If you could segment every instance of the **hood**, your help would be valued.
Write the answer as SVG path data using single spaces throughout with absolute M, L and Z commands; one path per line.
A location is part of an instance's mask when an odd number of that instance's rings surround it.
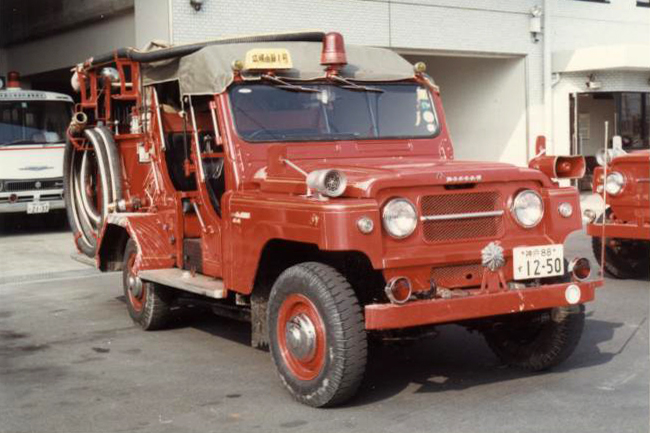
M 307 172 L 322 169 L 338 169 L 346 175 L 348 183 L 344 196 L 351 197 L 375 197 L 378 191 L 389 188 L 495 182 L 523 180 L 534 180 L 546 185 L 550 183 L 549 179 L 539 171 L 515 166 L 511 164 L 491 162 L 455 161 L 414 158 L 384 159 L 364 159 L 362 163 L 355 161 L 291 161 Z M 256 175 L 256 179 L 263 190 L 281 192 L 302 193 L 306 191 L 304 176 L 289 168 L 277 172 L 264 170 Z
M 32 145 L 28 146 L 22 146 L 0 147 L 0 179 L 13 179 L 11 180 L 32 179 L 61 178 L 63 175 L 63 161 L 64 145 L 58 145 L 54 146 L 50 145 L 45 146 L 41 145 Z
M 650 150 L 635 150 L 620 156 L 615 157 L 612 162 L 612 165 L 618 164 L 629 163 L 650 163 Z

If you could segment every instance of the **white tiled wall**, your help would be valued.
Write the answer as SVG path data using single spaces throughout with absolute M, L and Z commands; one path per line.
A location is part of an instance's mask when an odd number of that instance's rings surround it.
M 554 12 L 553 21 L 553 49 L 560 51 L 592 46 L 627 44 L 650 44 L 650 8 L 637 6 L 637 0 L 610 0 L 610 3 L 602 3 L 573 0 L 552 0 Z

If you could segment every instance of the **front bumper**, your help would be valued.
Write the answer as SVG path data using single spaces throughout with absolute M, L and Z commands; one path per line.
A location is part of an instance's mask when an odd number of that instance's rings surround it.
M 63 189 L 51 189 L 49 190 L 36 190 L 13 192 L 4 192 L 0 193 L 0 214 L 7 213 L 27 213 L 28 203 L 37 202 L 43 203 L 45 202 L 49 203 L 49 211 L 65 209 L 65 202 L 63 198 Z
M 18 202 L 16 203 L 0 203 L 0 214 L 7 213 L 26 213 L 28 202 Z M 53 201 L 49 201 L 50 204 L 49 211 L 65 209 L 65 205 L 64 200 L 55 200 Z
M 650 240 L 650 224 L 619 223 L 607 222 L 604 228 L 604 233 L 605 237 Z M 602 224 L 592 223 L 587 225 L 586 230 L 588 235 L 595 237 L 603 237 L 603 228 Z
M 471 319 L 572 305 L 567 300 L 565 294 L 566 288 L 573 283 L 580 288 L 581 295 L 578 303 L 584 303 L 594 300 L 595 288 L 604 285 L 602 280 L 586 282 L 574 282 L 540 286 L 535 288 L 516 289 L 489 294 L 484 294 L 448 299 L 438 299 L 409 302 L 403 305 L 387 304 L 370 304 L 365 307 L 365 329 L 370 330 L 382 330 L 404 328 L 426 325 L 447 323 Z

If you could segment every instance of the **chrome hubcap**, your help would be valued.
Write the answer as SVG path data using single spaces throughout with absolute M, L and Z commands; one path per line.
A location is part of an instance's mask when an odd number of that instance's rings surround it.
M 139 277 L 132 275 L 131 274 L 128 278 L 128 287 L 131 292 L 135 298 L 140 298 L 142 294 L 142 281 Z
M 305 360 L 314 357 L 316 346 L 316 331 L 314 325 L 307 315 L 301 313 L 293 317 L 286 325 L 285 330 L 287 346 L 292 355 L 299 360 Z

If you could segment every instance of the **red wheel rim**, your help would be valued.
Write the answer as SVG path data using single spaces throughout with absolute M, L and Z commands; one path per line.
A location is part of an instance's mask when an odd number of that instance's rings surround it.
M 136 253 L 132 253 L 127 261 L 128 271 L 127 281 L 125 283 L 127 287 L 128 300 L 135 312 L 142 312 L 144 304 L 146 300 L 146 289 L 143 284 L 141 291 L 140 296 L 136 296 L 133 292 L 133 289 L 129 283 L 130 277 L 137 277 L 133 272 L 133 268 L 136 257 Z
M 280 308 L 277 321 L 277 338 L 281 355 L 290 372 L 297 378 L 301 380 L 311 380 L 317 377 L 325 365 L 326 341 L 325 328 L 321 317 L 315 306 L 306 296 L 299 294 L 291 294 L 285 299 Z

